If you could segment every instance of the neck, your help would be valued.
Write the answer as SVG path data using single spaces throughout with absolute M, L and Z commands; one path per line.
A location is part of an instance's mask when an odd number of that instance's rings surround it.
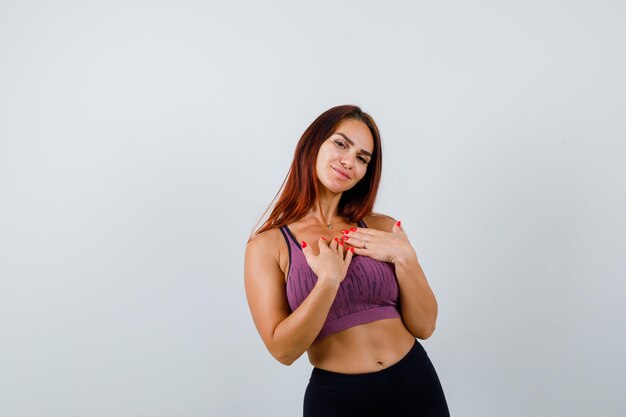
M 337 214 L 338 205 L 342 195 L 342 193 L 332 193 L 327 190 L 320 190 L 320 195 L 318 201 L 311 209 L 310 214 L 321 223 L 327 225 L 337 223 L 338 219 Z

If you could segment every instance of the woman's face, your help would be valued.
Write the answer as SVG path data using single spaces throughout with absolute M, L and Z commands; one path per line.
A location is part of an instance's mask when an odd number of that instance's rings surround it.
M 343 192 L 351 188 L 365 176 L 373 151 L 374 140 L 369 129 L 365 123 L 357 120 L 348 119 L 341 122 L 335 131 L 321 146 L 317 155 L 316 166 L 317 176 L 320 184 L 332 192 Z

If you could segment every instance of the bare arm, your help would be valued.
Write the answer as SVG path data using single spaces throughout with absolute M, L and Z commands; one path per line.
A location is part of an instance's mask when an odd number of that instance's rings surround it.
M 371 215 L 367 221 L 371 228 L 359 228 L 357 232 L 351 233 L 348 242 L 357 246 L 356 253 L 394 264 L 399 287 L 401 315 L 404 323 L 408 330 L 417 338 L 426 339 L 431 336 L 435 328 L 438 311 L 437 301 L 430 287 L 413 248 L 400 224 L 390 217 L 383 215 Z
M 302 355 L 314 341 L 322 327 L 337 293 L 341 279 L 319 275 L 315 287 L 299 307 L 292 313 L 289 307 L 285 289 L 285 278 L 278 261 L 278 246 L 281 232 L 273 229 L 256 236 L 248 243 L 245 256 L 244 279 L 247 300 L 256 327 L 265 345 L 274 358 L 283 364 L 290 365 Z
M 431 336 L 435 329 L 438 312 L 438 308 L 436 299 L 427 281 L 424 273 L 418 261 L 417 256 L 409 257 L 405 259 L 398 259 L 395 263 L 396 273 L 399 285 L 400 293 L 400 303 L 403 320 L 408 330 L 416 337 L 422 339 L 426 339 Z

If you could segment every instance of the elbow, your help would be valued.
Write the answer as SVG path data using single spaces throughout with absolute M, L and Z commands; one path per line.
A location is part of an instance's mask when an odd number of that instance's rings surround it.
M 279 362 L 281 363 L 281 364 L 286 366 L 290 366 L 292 365 L 294 361 L 292 360 L 284 360 Z
M 288 366 L 292 365 L 296 361 L 298 357 L 294 356 L 293 352 L 292 352 L 282 343 L 273 336 L 264 341 L 265 345 L 267 349 L 273 358 L 283 365 Z
M 295 361 L 296 360 L 286 355 L 273 355 L 276 360 L 283 365 L 287 366 L 291 366 Z
M 295 344 L 291 341 L 286 341 L 282 339 L 279 339 L 272 337 L 266 344 L 267 347 L 272 356 L 280 363 L 286 366 L 290 366 L 299 359 L 306 350 L 293 345 Z
M 431 337 L 434 332 L 436 328 L 436 314 L 435 317 L 428 324 L 424 324 L 424 326 L 420 329 L 419 330 L 419 335 L 415 336 L 421 339 L 425 340 Z
M 285 351 L 275 351 L 272 353 L 275 359 L 282 364 L 286 366 L 290 366 L 300 358 L 304 352 L 300 350 L 289 350 Z
M 422 333 L 422 335 L 421 339 L 424 340 L 425 340 L 431 337 L 434 332 L 435 328 L 433 326 L 433 328 L 426 331 Z
M 415 337 L 422 340 L 425 340 L 431 337 L 435 330 L 435 326 L 433 324 L 433 326 L 426 328 L 420 329 L 420 331 L 414 332 L 412 332 Z
M 273 348 L 275 349 L 269 349 L 271 354 L 277 361 L 283 365 L 288 366 L 292 365 L 296 360 L 296 359 L 298 359 L 288 352 L 279 350 L 280 349 Z

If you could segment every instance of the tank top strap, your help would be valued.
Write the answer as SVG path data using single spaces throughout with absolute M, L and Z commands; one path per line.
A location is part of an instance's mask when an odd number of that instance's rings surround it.
M 281 226 L 280 225 L 279 229 L 284 238 L 286 242 L 289 247 L 291 246 L 291 241 L 289 238 L 288 230 L 287 229 L 285 225 Z
M 285 237 L 286 242 L 290 249 L 293 247 L 299 247 L 301 246 L 297 243 L 296 239 L 287 225 L 282 225 L 284 226 L 280 226 L 280 230 L 283 235 L 284 239 Z
M 359 220 L 357 223 L 358 226 L 361 227 L 368 228 L 368 227 L 363 220 Z
M 293 242 L 292 244 L 291 240 L 288 235 L 289 235 L 289 231 L 285 225 L 284 225 L 279 228 L 286 242 L 288 249 L 289 269 L 291 269 L 292 257 L 295 251 L 296 253 L 298 252 L 292 249 Z

